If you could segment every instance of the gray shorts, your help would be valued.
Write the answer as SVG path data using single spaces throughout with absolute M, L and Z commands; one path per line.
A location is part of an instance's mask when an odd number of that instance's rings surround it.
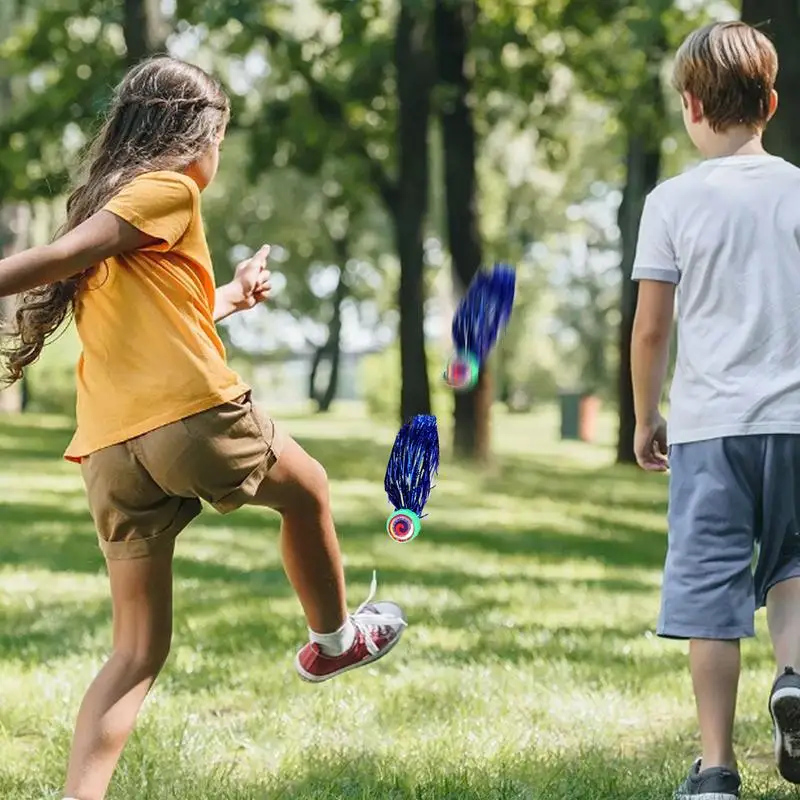
M 665 638 L 734 640 L 754 636 L 755 610 L 765 605 L 767 593 L 774 584 L 800 575 L 800 435 L 752 435 L 673 445 L 670 449 L 669 535 L 657 634 Z

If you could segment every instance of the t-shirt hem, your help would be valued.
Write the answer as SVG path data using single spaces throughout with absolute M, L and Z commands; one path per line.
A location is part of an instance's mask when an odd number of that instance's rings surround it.
M 636 282 L 643 280 L 652 280 L 674 284 L 678 284 L 680 279 L 680 274 L 673 269 L 660 267 L 640 266 L 636 266 L 632 273 L 631 279 Z
M 72 443 L 64 454 L 64 459 L 73 463 L 80 463 L 82 458 L 98 451 L 143 435 L 159 428 L 181 420 L 237 398 L 252 390 L 247 384 L 240 382 L 225 390 L 206 397 L 187 406 L 183 406 L 179 409 L 147 419 L 138 424 L 92 442 L 81 445 Z
M 766 421 L 761 423 L 735 424 L 730 424 L 708 428 L 691 429 L 674 433 L 668 428 L 668 441 L 669 445 L 678 444 L 685 444 L 735 436 L 762 435 L 800 435 L 800 422 L 780 421 Z

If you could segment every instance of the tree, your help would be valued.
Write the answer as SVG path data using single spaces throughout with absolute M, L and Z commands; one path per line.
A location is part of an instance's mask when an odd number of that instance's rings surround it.
M 454 279 L 460 293 L 464 292 L 482 265 L 482 241 L 477 208 L 478 203 L 476 133 L 470 102 L 473 90 L 471 68 L 468 62 L 468 51 L 477 16 L 477 7 L 474 0 L 436 0 L 434 8 L 435 47 L 440 93 L 439 116 L 441 121 L 444 158 L 447 239 L 452 258 Z M 454 414 L 454 454 L 486 461 L 490 451 L 489 428 L 490 411 L 493 398 L 492 380 L 485 364 L 474 391 L 456 394 Z
M 628 131 L 627 140 L 626 169 L 627 177 L 618 216 L 622 247 L 620 266 L 622 277 L 619 336 L 618 427 L 616 459 L 618 463 L 635 463 L 634 447 L 635 418 L 631 366 L 631 343 L 634 319 L 638 295 L 638 286 L 631 279 L 640 219 L 646 195 L 655 187 L 659 177 L 661 161 L 660 140 L 654 140 L 651 133 L 633 127 Z M 656 104 L 662 104 L 660 81 L 650 80 L 651 89 L 658 90 Z
M 424 238 L 429 176 L 428 134 L 433 73 L 430 44 L 430 15 L 424 2 L 403 0 L 393 26 L 386 24 L 381 3 L 376 0 L 353 3 L 348 0 L 325 0 L 317 5 L 321 30 L 325 21 L 333 19 L 340 34 L 332 41 L 295 33 L 292 17 L 269 12 L 253 0 L 222 0 L 206 8 L 186 1 L 178 4 L 179 17 L 218 30 L 234 19 L 241 27 L 229 45 L 233 52 L 247 53 L 267 43 L 272 74 L 281 76 L 279 92 L 274 79 L 264 85 L 259 109 L 252 122 L 254 160 L 261 173 L 277 166 L 294 168 L 310 176 L 319 176 L 325 163 L 336 161 L 346 166 L 348 177 L 341 180 L 344 199 L 363 200 L 365 193 L 379 201 L 390 218 L 400 267 L 398 298 L 402 385 L 399 411 L 402 418 L 430 412 L 430 391 L 425 352 Z
M 126 46 L 127 61 L 129 65 L 135 64 L 147 57 L 162 51 L 165 45 L 167 34 L 160 8 L 159 0 L 124 0 L 124 17 L 123 28 Z
M 631 4 L 612 1 L 595 7 L 585 0 L 573 0 L 568 13 L 569 19 L 587 35 L 592 29 L 599 33 L 578 56 L 576 67 L 586 82 L 594 83 L 596 94 L 615 105 L 625 141 L 625 182 L 618 216 L 621 250 L 620 264 L 621 286 L 619 337 L 617 462 L 634 464 L 633 441 L 635 424 L 630 366 L 630 344 L 638 290 L 631 277 L 640 217 L 646 196 L 655 186 L 660 176 L 662 157 L 662 141 L 668 126 L 667 108 L 661 80 L 661 71 L 669 48 L 686 28 L 698 21 L 675 8 L 672 0 L 641 0 Z M 627 37 L 628 58 L 611 61 L 600 56 L 604 49 L 621 36 Z
M 320 413 L 328 412 L 337 393 L 341 353 L 342 307 L 349 290 L 346 272 L 346 265 L 348 258 L 348 248 L 346 239 L 338 239 L 335 244 L 340 254 L 339 264 L 341 264 L 332 304 L 332 311 L 326 341 L 315 349 L 309 376 L 309 398 L 315 402 Z M 329 372 L 326 386 L 323 390 L 318 384 L 320 368 L 326 361 L 329 365 Z
M 742 0 L 741 17 L 744 22 L 759 27 L 772 38 L 779 55 L 780 67 L 776 88 L 784 105 L 766 129 L 765 144 L 768 149 L 795 164 L 800 166 L 800 119 L 791 107 L 800 89 L 800 50 L 797 46 L 797 38 L 800 33 L 800 8 L 797 3 L 789 0 Z
M 635 420 L 631 365 L 631 341 L 639 286 L 631 280 L 640 220 L 646 197 L 659 181 L 661 167 L 661 147 L 666 125 L 666 112 L 660 73 L 668 45 L 663 15 L 672 7 L 672 0 L 652 0 L 648 13 L 639 20 L 633 31 L 634 40 L 644 55 L 642 79 L 638 89 L 632 93 L 628 104 L 621 112 L 626 135 L 626 180 L 618 215 L 621 243 L 620 267 L 622 275 L 619 336 L 618 429 L 616 459 L 618 463 L 635 463 L 634 446 Z
M 395 33 L 394 64 L 396 74 L 398 115 L 397 124 L 398 179 L 394 202 L 387 203 L 394 219 L 396 243 L 401 269 L 399 300 L 400 309 L 401 389 L 401 419 L 405 420 L 413 415 L 431 413 L 430 392 L 424 334 L 425 308 L 424 285 L 424 229 L 428 206 L 429 164 L 429 125 L 431 94 L 433 86 L 433 67 L 430 52 L 430 18 L 423 5 L 409 0 L 402 0 Z

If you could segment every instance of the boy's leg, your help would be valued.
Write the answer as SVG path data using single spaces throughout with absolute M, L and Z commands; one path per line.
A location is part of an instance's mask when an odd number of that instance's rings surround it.
M 791 667 L 794 671 L 800 673 L 800 576 L 784 580 L 774 585 L 767 594 L 767 620 L 775 658 L 778 676 L 787 667 Z
M 690 666 L 702 744 L 702 764 L 704 769 L 715 767 L 736 768 L 736 758 L 733 745 L 734 724 L 740 671 L 740 650 L 739 641 L 725 641 L 706 639 L 694 639 L 690 641 Z
M 767 606 L 767 619 L 775 657 L 777 676 L 770 694 L 769 709 L 773 721 L 776 763 L 783 777 L 794 783 L 800 783 L 800 672 L 800 436 L 778 435 L 769 437 L 765 462 L 763 500 L 763 534 L 756 573 L 757 604 Z
M 81 800 L 103 800 L 118 759 L 132 730 L 140 708 L 168 655 L 171 637 L 172 613 L 172 548 L 167 548 L 150 557 L 108 561 L 113 607 L 113 652 L 87 691 L 80 708 L 71 751 L 65 789 L 66 795 Z
M 682 800 L 705 795 L 723 798 L 738 798 L 739 784 L 733 742 L 733 731 L 740 667 L 739 640 L 754 635 L 755 598 L 751 567 L 755 533 L 754 522 L 760 487 L 760 455 L 758 437 L 743 437 L 675 445 L 670 452 L 669 544 L 663 583 L 662 604 L 658 632 L 663 638 L 690 639 L 690 660 L 703 752 L 676 796 Z
M 800 577 L 785 579 L 773 586 L 767 594 L 767 617 L 778 673 L 770 692 L 769 709 L 773 724 L 773 740 L 776 763 L 783 778 L 795 784 L 800 783 Z

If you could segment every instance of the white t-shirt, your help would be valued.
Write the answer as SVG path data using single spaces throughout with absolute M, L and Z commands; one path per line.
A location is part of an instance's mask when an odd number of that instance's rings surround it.
M 738 435 L 781 433 L 800 434 L 800 170 L 779 157 L 763 155 L 714 158 L 656 187 L 646 199 L 640 227 L 632 279 L 665 281 L 677 284 L 678 346 L 676 369 L 670 392 L 669 441 L 674 444 Z

